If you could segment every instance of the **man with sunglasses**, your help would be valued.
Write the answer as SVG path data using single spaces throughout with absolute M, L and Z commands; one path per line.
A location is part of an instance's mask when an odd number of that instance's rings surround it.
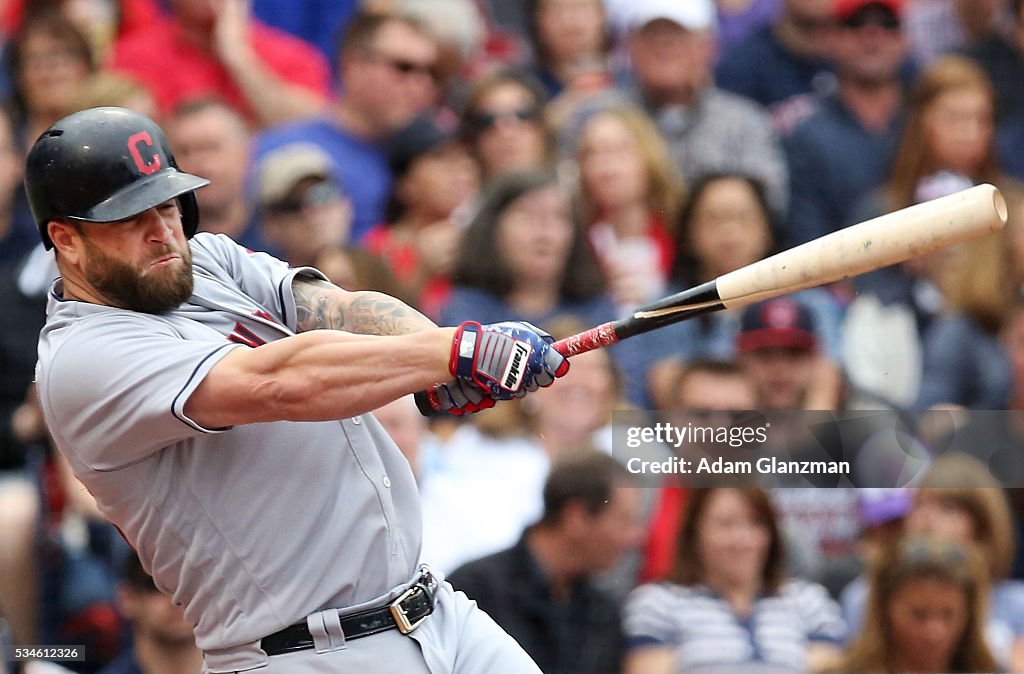
M 435 106 L 437 94 L 434 72 L 438 58 L 437 40 L 421 23 L 404 15 L 362 12 L 352 20 L 339 41 L 336 63 L 342 86 L 338 97 L 323 116 L 269 131 L 257 138 L 256 161 L 275 148 L 297 142 L 313 143 L 324 149 L 331 158 L 334 173 L 347 188 L 353 208 L 352 240 L 358 241 L 367 230 L 383 221 L 386 202 L 391 188 L 391 176 L 386 158 L 378 143 L 406 127 L 416 116 Z
M 904 107 L 904 79 L 908 70 L 906 42 L 901 30 L 903 0 L 837 0 L 833 11 L 837 25 L 830 40 L 837 78 L 836 91 L 816 101 L 812 112 L 784 135 L 783 140 L 790 166 L 790 214 L 782 237 L 785 244 L 796 245 L 831 232 L 853 223 L 853 210 L 857 200 L 884 181 L 901 131 Z

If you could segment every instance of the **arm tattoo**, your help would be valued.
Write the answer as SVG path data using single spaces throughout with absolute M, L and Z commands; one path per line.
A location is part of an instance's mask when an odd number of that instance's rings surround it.
M 292 283 L 297 312 L 297 331 L 302 332 L 315 329 L 328 329 L 343 330 L 358 334 L 383 335 L 398 335 L 410 333 L 437 326 L 419 312 L 398 300 L 382 293 L 369 291 L 355 292 L 344 291 L 325 281 L 298 278 Z

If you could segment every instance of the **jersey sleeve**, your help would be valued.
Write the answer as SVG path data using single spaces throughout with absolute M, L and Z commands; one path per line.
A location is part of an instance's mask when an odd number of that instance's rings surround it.
M 184 415 L 185 402 L 219 360 L 241 345 L 225 342 L 222 338 L 207 341 L 184 338 L 169 324 L 149 316 L 126 314 L 82 321 L 55 349 L 38 372 L 39 392 L 45 418 L 60 449 L 72 452 L 85 466 L 98 471 L 113 470 L 138 461 L 163 448 L 201 434 L 225 430 L 204 428 Z
M 292 268 L 285 262 L 263 252 L 253 252 L 239 245 L 227 236 L 199 233 L 194 238 L 193 250 L 210 258 L 244 294 L 264 307 L 279 321 L 291 330 L 296 331 L 296 307 L 291 285 L 296 275 L 329 281 L 323 273 L 311 267 Z
M 680 642 L 680 627 L 676 618 L 677 612 L 673 610 L 673 605 L 676 601 L 670 589 L 664 584 L 641 585 L 629 595 L 623 611 L 623 625 L 629 649 L 651 646 L 673 646 Z

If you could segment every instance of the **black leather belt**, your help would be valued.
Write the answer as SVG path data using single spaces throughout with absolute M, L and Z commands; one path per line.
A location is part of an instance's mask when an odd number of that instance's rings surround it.
M 438 581 L 427 571 L 423 571 L 414 584 L 388 605 L 340 617 L 339 621 L 346 640 L 361 638 L 396 628 L 403 634 L 408 634 L 417 628 L 423 620 L 433 612 Z M 287 627 L 263 638 L 259 646 L 270 656 L 314 648 L 314 639 L 305 622 Z

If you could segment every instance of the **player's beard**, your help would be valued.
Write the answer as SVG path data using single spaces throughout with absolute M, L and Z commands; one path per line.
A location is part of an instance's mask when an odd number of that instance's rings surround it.
M 191 296 L 193 289 L 192 259 L 190 250 L 187 245 L 183 248 L 168 246 L 153 256 L 152 260 L 171 254 L 179 254 L 181 264 L 173 264 L 165 268 L 153 269 L 146 273 L 140 272 L 136 267 L 108 255 L 86 239 L 85 243 L 88 254 L 88 262 L 84 270 L 85 279 L 109 301 L 116 306 L 139 312 L 157 314 L 177 308 Z

